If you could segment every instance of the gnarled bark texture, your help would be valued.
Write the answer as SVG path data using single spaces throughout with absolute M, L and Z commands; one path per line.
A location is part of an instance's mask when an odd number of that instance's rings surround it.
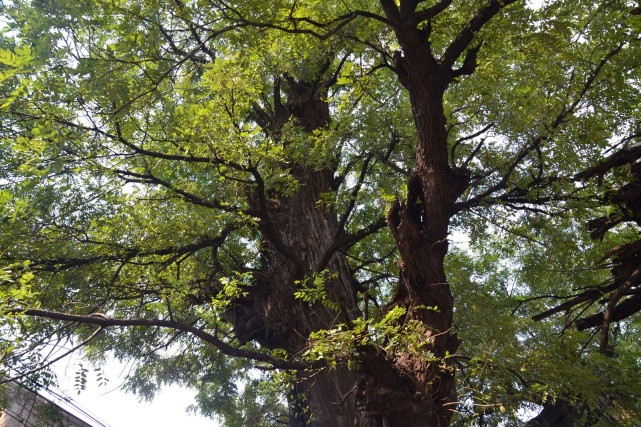
M 407 0 L 381 0 L 382 9 L 402 49 L 396 53 L 394 67 L 400 82 L 409 93 L 416 130 L 416 164 L 409 181 L 407 198 L 393 207 L 388 216 L 388 223 L 398 248 L 400 276 L 396 292 L 390 306 L 405 307 L 405 321 L 416 320 L 426 327 L 424 354 L 389 355 L 366 349 L 360 352 L 362 369 L 358 374 L 340 368 L 307 378 L 305 372 L 291 396 L 290 426 L 335 426 L 436 427 L 448 425 L 456 405 L 454 370 L 445 357 L 456 352 L 460 342 L 453 332 L 453 297 L 444 271 L 449 221 L 456 211 L 455 202 L 470 184 L 466 173 L 449 165 L 446 123 L 443 105 L 443 93 L 454 79 L 474 72 L 479 47 L 469 48 L 476 32 L 504 7 L 517 0 L 491 0 L 478 11 L 438 60 L 433 55 L 429 41 L 430 19 L 447 9 L 452 1 L 444 0 L 427 9 L 417 10 L 419 2 Z M 317 208 L 317 202 L 321 194 L 332 189 L 334 171 L 329 168 L 318 170 L 299 164 L 291 164 L 290 171 L 300 184 L 294 196 L 269 198 L 267 189 L 259 188 L 253 199 L 256 209 L 261 213 L 262 251 L 267 261 L 266 271 L 248 305 L 257 318 L 261 333 L 250 337 L 268 348 L 284 348 L 293 354 L 304 350 L 310 332 L 354 319 L 359 314 L 355 293 L 352 288 L 349 269 L 344 256 L 337 252 L 328 257 L 327 251 L 343 232 L 333 212 Z M 262 111 L 258 114 L 266 130 L 276 136 L 286 120 L 293 119 L 309 133 L 329 123 L 330 113 L 324 98 L 331 79 L 305 82 L 286 76 L 283 87 L 288 101 L 281 105 L 277 94 L 271 114 Z M 320 305 L 309 306 L 294 298 L 295 282 L 316 273 L 324 267 L 335 275 L 326 285 L 330 298 L 341 307 L 339 315 Z M 454 64 L 465 52 L 461 68 L 453 69 Z M 298 412 L 307 406 L 314 418 Z
M 236 335 L 243 340 L 254 340 L 269 349 L 282 348 L 295 356 L 307 349 L 310 332 L 328 328 L 340 323 L 348 323 L 357 317 L 359 312 L 349 266 L 343 254 L 335 250 L 334 244 L 344 233 L 334 212 L 317 206 L 322 194 L 334 190 L 334 171 L 330 168 L 317 169 L 310 165 L 292 163 L 283 167 L 298 183 L 296 194 L 284 196 L 265 187 L 259 176 L 257 190 L 251 197 L 253 207 L 260 217 L 261 244 L 260 251 L 265 265 L 248 297 L 238 303 L 229 317 L 234 322 Z M 358 380 L 358 375 L 342 367 L 318 372 L 303 372 L 289 395 L 290 426 L 353 426 L 356 411 L 354 399 L 341 399 L 349 394 Z M 274 105 L 269 112 L 257 106 L 256 120 L 271 137 L 279 139 L 282 126 L 291 119 L 303 129 L 310 133 L 327 125 L 330 119 L 329 107 L 326 101 L 327 82 L 320 80 L 307 83 L 287 76 L 282 84 L 276 81 Z M 326 285 L 329 299 L 340 307 L 338 313 L 319 303 L 310 304 L 294 297 L 294 293 L 300 289 L 300 282 L 324 270 L 330 271 Z M 281 90 L 288 96 L 283 104 L 280 100 Z

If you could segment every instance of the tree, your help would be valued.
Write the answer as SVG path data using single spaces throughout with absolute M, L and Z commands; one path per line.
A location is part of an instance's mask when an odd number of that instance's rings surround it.
M 453 423 L 518 423 L 517 411 L 533 404 L 544 405 L 540 419 L 560 408 L 576 420 L 638 422 L 640 389 L 630 381 L 638 371 L 639 346 L 633 343 L 638 282 L 632 261 L 624 260 L 630 280 L 601 287 L 608 271 L 576 268 L 595 265 L 608 246 L 635 238 L 633 229 L 620 229 L 602 243 L 590 241 L 585 222 L 608 214 L 596 177 L 639 158 L 632 155 L 595 173 L 593 168 L 613 150 L 625 149 L 639 139 L 639 21 L 630 2 L 549 2 L 540 7 L 513 0 L 468 2 L 399 0 L 322 2 L 130 1 L 50 1 L 17 1 L 5 6 L 2 58 L 2 261 L 3 363 L 12 375 L 30 375 L 48 366 L 37 356 L 55 339 L 68 340 L 98 364 L 107 352 L 138 362 L 128 387 L 147 397 L 163 382 L 180 382 L 198 389 L 200 409 L 233 425 L 348 426 L 439 426 Z M 601 352 L 591 344 L 592 337 L 571 327 L 579 317 L 588 332 L 602 326 Z M 607 355 L 610 322 L 626 319 L 617 333 L 616 355 Z M 469 233 L 469 245 L 448 251 L 453 230 Z M 570 313 L 565 321 L 551 317 L 537 324 L 529 317 L 546 311 Z M 628 179 L 621 173 L 608 175 L 613 187 Z M 627 316 L 615 314 L 618 301 L 631 307 Z M 599 298 L 613 291 L 600 318 Z M 559 297 L 580 300 L 555 310 Z

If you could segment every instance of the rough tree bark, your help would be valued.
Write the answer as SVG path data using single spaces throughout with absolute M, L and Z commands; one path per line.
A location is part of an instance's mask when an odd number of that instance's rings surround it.
M 400 276 L 396 292 L 388 308 L 399 306 L 406 309 L 405 320 L 417 320 L 427 327 L 425 355 L 405 355 L 394 358 L 365 348 L 361 353 L 362 370 L 357 375 L 342 368 L 301 380 L 291 397 L 290 426 L 326 426 L 395 427 L 448 426 L 456 404 L 454 371 L 445 357 L 456 352 L 460 342 L 451 330 L 453 319 L 453 297 L 444 271 L 449 221 L 456 212 L 456 201 L 469 185 L 468 174 L 449 165 L 446 123 L 442 97 L 449 84 L 457 77 L 474 73 L 479 46 L 469 49 L 476 32 L 503 8 L 516 0 L 490 1 L 473 17 L 438 60 L 433 56 L 429 41 L 429 20 L 449 7 L 451 1 L 444 0 L 429 8 L 417 11 L 418 1 L 403 0 L 398 7 L 393 0 L 381 0 L 381 5 L 402 49 L 396 53 L 394 67 L 400 82 L 409 93 L 416 130 L 416 164 L 409 181 L 407 199 L 395 205 L 388 214 L 388 223 L 398 247 Z M 336 275 L 327 285 L 330 298 L 341 306 L 340 316 L 322 306 L 307 306 L 293 297 L 294 282 L 319 271 L 319 261 L 326 258 L 326 251 L 342 233 L 334 213 L 316 207 L 320 194 L 332 189 L 332 169 L 316 170 L 304 165 L 291 165 L 290 170 L 301 186 L 294 196 L 269 198 L 267 189 L 260 189 L 254 198 L 261 216 L 262 248 L 267 264 L 264 277 L 257 286 L 248 305 L 259 319 L 261 335 L 251 337 L 268 348 L 280 347 L 294 353 L 304 350 L 310 332 L 354 319 L 359 313 L 348 266 L 343 255 L 334 253 L 325 267 Z M 277 95 L 271 118 L 262 110 L 264 128 L 276 132 L 290 116 L 308 132 L 327 126 L 331 114 L 324 100 L 328 81 L 304 82 L 286 77 L 287 102 L 280 106 Z M 312 420 L 296 411 L 307 406 L 313 415 Z M 454 65 L 464 52 L 463 65 L 455 70 Z M 352 392 L 352 399 L 340 399 Z
M 362 369 L 355 373 L 342 366 L 329 370 L 301 372 L 289 395 L 289 426 L 294 427 L 409 427 L 449 425 L 456 403 L 454 370 L 445 357 L 458 351 L 459 341 L 453 331 L 453 296 L 444 270 L 449 222 L 457 210 L 457 198 L 469 187 L 469 178 L 465 170 L 458 169 L 448 161 L 448 138 L 442 98 L 447 88 L 457 77 L 474 73 L 479 46 L 470 46 L 477 32 L 502 9 L 517 0 L 487 0 L 462 28 L 439 58 L 435 57 L 430 45 L 431 20 L 450 7 L 453 1 L 379 0 L 385 17 L 369 13 L 363 14 L 384 23 L 394 31 L 401 48 L 394 56 L 393 68 L 409 96 L 416 133 L 415 166 L 410 175 L 406 199 L 397 202 L 389 212 L 387 221 L 398 250 L 400 273 L 396 291 L 387 309 L 397 306 L 405 309 L 405 321 L 416 320 L 426 327 L 424 354 L 389 355 L 366 347 L 359 352 Z M 318 204 L 323 193 L 336 193 L 335 170 L 330 165 L 319 169 L 309 164 L 292 162 L 281 165 L 299 184 L 294 194 L 284 195 L 268 187 L 257 169 L 248 168 L 255 178 L 255 190 L 248 196 L 253 213 L 259 219 L 261 271 L 255 273 L 255 284 L 225 314 L 240 342 L 254 341 L 268 349 L 283 349 L 296 357 L 308 348 L 310 333 L 354 320 L 360 315 L 357 297 L 348 263 L 337 244 L 346 233 L 335 212 Z M 280 138 L 284 125 L 292 120 L 309 134 L 331 123 L 327 92 L 333 82 L 324 69 L 315 81 L 305 81 L 286 75 L 276 81 L 272 106 L 255 106 L 254 120 L 271 138 L 287 145 L 286 137 Z M 329 297 L 340 309 L 335 311 L 320 303 L 310 304 L 294 297 L 300 282 L 325 270 L 330 273 L 325 284 Z M 608 324 L 640 309 L 641 301 L 637 294 L 616 305 L 622 295 L 613 298 L 609 310 L 596 317 L 581 319 L 587 327 L 603 325 L 606 339 Z M 538 425 L 569 423 L 576 418 L 576 410 L 562 401 L 548 407 L 532 422 Z M 72 316 L 68 319 L 108 326 L 126 324 L 113 319 Z M 619 218 L 604 218 L 597 226 L 608 227 Z M 182 52 L 170 41 L 177 53 L 198 62 L 191 53 Z M 623 272 L 637 281 L 640 274 L 638 269 Z M 638 242 L 628 248 L 638 255 Z M 638 187 L 630 199 L 638 201 Z M 24 313 L 43 315 L 33 310 Z
M 265 186 L 259 175 L 257 189 L 251 196 L 251 203 L 260 218 L 261 244 L 260 250 L 264 265 L 263 271 L 257 275 L 257 282 L 245 300 L 239 302 L 228 317 L 234 323 L 236 335 L 242 340 L 254 340 L 269 349 L 285 349 L 291 354 L 299 354 L 307 348 L 309 333 L 322 329 L 328 329 L 339 323 L 348 323 L 360 314 L 346 256 L 334 248 L 335 242 L 345 235 L 334 211 L 317 206 L 322 194 L 334 190 L 334 172 L 331 168 L 317 169 L 309 165 L 293 163 L 283 166 L 298 183 L 298 188 L 294 195 L 284 196 Z M 293 427 L 314 426 L 353 426 L 356 409 L 353 399 L 341 399 L 349 394 L 358 380 L 358 375 L 342 367 L 336 369 L 317 372 L 303 372 L 289 395 L 289 425 Z M 330 123 L 329 105 L 325 102 L 329 81 L 319 77 L 317 81 L 307 82 L 288 76 L 275 83 L 274 107 L 267 109 L 256 106 L 255 119 L 270 136 L 279 139 L 283 124 L 292 119 L 308 133 L 323 128 Z M 341 307 L 338 313 L 319 303 L 310 304 L 294 298 L 294 292 L 299 289 L 297 283 L 324 270 L 330 271 L 326 285 L 329 299 Z M 286 93 L 286 101 L 281 104 L 280 91 Z
M 395 204 L 388 216 L 388 222 L 394 236 L 401 260 L 398 264 L 401 272 L 400 279 L 392 304 L 404 307 L 407 311 L 406 318 L 419 320 L 430 329 L 425 338 L 430 343 L 426 348 L 433 356 L 430 362 L 408 354 L 403 360 L 395 361 L 397 370 L 409 371 L 416 383 L 407 392 L 407 398 L 415 403 L 412 411 L 404 411 L 403 415 L 389 411 L 390 425 L 419 426 L 448 426 L 455 404 L 454 372 L 444 361 L 446 354 L 456 353 L 459 343 L 452 331 L 453 299 L 444 269 L 449 221 L 454 212 L 454 203 L 466 185 L 466 181 L 453 172 L 447 161 L 447 138 L 442 98 L 448 76 L 426 51 L 420 32 L 408 33 L 397 32 L 404 52 L 395 58 L 400 81 L 409 92 L 417 134 L 416 165 L 410 177 L 406 202 Z M 432 308 L 423 310 L 420 306 Z
M 446 74 L 436 70 L 425 72 L 426 57 L 398 57 L 397 67 L 415 67 L 416 77 L 401 80 L 410 93 L 417 130 L 417 166 L 411 177 L 407 202 L 396 204 L 387 218 L 399 250 L 401 275 L 397 292 L 391 305 L 399 305 L 407 309 L 407 319 L 420 320 L 431 329 L 425 339 L 431 343 L 425 349 L 433 354 L 433 360 L 426 361 L 410 355 L 392 361 L 384 354 L 363 352 L 363 371 L 357 374 L 342 367 L 317 373 L 301 373 L 301 379 L 290 395 L 290 426 L 440 426 L 449 424 L 455 397 L 453 372 L 442 363 L 446 353 L 454 353 L 459 345 L 456 337 L 451 334 L 453 301 L 444 270 L 449 217 L 453 214 L 453 204 L 463 187 L 447 163 L 447 139 L 442 104 L 442 97 Z M 335 212 L 317 207 L 321 193 L 332 191 L 334 171 L 293 163 L 288 170 L 299 183 L 299 190 L 292 197 L 273 194 L 259 183 L 257 192 L 252 196 L 252 204 L 261 217 L 262 255 L 266 265 L 250 295 L 231 317 L 240 339 L 254 339 L 266 348 L 284 348 L 293 355 L 305 350 L 310 332 L 353 320 L 360 313 L 346 258 L 339 252 L 333 253 L 326 265 L 322 265 L 328 250 L 344 232 L 339 227 Z M 272 115 L 261 114 L 264 128 L 275 134 L 290 117 L 309 133 L 329 123 L 329 110 L 323 94 L 327 87 L 320 81 L 308 83 L 289 78 L 282 88 L 287 94 L 287 103 L 274 106 Z M 340 306 L 339 314 L 319 304 L 309 305 L 294 298 L 295 283 L 326 268 L 333 274 L 327 286 L 330 299 Z M 417 306 L 437 307 L 426 311 Z

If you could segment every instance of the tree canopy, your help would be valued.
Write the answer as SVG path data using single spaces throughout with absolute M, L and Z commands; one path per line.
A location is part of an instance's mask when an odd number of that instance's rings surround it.
M 51 360 L 76 350 L 98 366 L 110 356 L 135 363 L 125 387 L 148 399 L 164 384 L 177 383 L 197 389 L 197 409 L 229 426 L 255 426 L 632 425 L 641 424 L 641 347 L 638 343 L 641 305 L 641 44 L 641 12 L 633 1 L 399 0 L 284 1 L 168 0 L 15 0 L 3 3 L 0 30 L 0 377 L 55 381 L 48 369 Z

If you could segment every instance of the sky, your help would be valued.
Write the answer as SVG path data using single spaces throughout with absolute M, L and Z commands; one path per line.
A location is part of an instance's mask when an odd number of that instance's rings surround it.
M 121 391 L 118 387 L 123 381 L 122 376 L 127 370 L 124 365 L 115 360 L 109 361 L 104 369 L 105 376 L 110 381 L 104 386 L 99 386 L 91 369 L 88 375 L 87 388 L 79 394 L 74 387 L 74 379 L 78 366 L 78 359 L 71 357 L 58 362 L 51 367 L 59 379 L 59 387 L 53 389 L 54 393 L 60 391 L 70 399 L 69 404 L 63 404 L 66 409 L 76 415 L 81 409 L 99 419 L 105 427 L 136 427 L 143 426 L 166 427 L 186 426 L 193 427 L 215 427 L 219 425 L 212 419 L 186 412 L 186 408 L 194 402 L 194 392 L 177 386 L 165 386 L 152 402 L 140 401 L 138 397 L 132 394 Z M 79 414 L 81 419 L 87 418 Z M 91 423 L 98 426 L 98 423 Z

